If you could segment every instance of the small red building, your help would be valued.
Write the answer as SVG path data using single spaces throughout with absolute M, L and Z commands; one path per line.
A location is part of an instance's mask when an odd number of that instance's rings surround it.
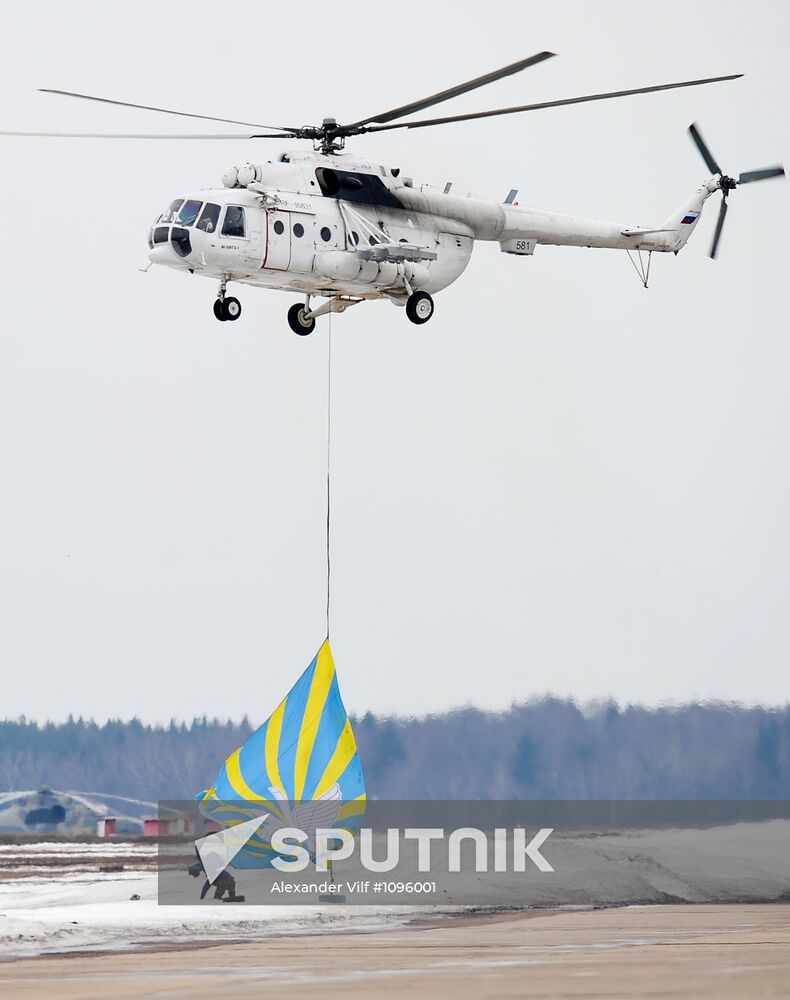
M 143 832 L 146 837 L 168 836 L 170 833 L 170 821 L 158 818 L 149 818 L 144 820 L 144 827 Z

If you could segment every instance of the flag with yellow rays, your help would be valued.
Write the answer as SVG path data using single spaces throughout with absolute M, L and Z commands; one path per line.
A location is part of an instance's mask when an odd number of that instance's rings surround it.
M 230 755 L 221 768 L 214 785 L 198 794 L 202 814 L 228 827 L 268 813 L 269 817 L 232 861 L 235 868 L 268 867 L 277 855 L 269 843 L 273 828 L 293 825 L 309 834 L 317 827 L 356 829 L 365 810 L 365 785 L 353 730 L 340 692 L 328 638 L 300 677 L 272 715 L 247 741 Z

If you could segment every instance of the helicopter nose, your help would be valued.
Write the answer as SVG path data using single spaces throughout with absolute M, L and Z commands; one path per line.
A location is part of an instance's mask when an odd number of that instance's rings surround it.
M 149 249 L 148 258 L 150 262 L 158 264 L 174 266 L 183 263 L 182 259 L 177 256 L 170 242 L 163 244 L 155 245 Z
M 155 263 L 168 264 L 182 263 L 192 253 L 192 245 L 189 231 L 183 227 L 173 226 L 157 226 L 149 236 L 149 260 Z

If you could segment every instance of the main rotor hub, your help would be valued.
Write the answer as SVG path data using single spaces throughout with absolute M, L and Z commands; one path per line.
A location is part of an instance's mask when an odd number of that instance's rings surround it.
M 338 125 L 337 120 L 333 117 L 323 118 L 321 127 L 311 130 L 314 148 L 324 154 L 328 154 L 342 150 L 345 145 L 346 131 L 343 127 Z
M 727 175 L 721 175 L 720 180 L 720 188 L 725 196 L 737 187 L 737 181 L 733 178 Z

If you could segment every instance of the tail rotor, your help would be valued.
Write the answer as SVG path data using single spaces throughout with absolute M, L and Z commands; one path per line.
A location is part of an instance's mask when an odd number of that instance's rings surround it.
M 740 185 L 771 178 L 784 176 L 785 172 L 782 166 L 766 168 L 743 172 L 736 179 L 724 174 L 704 140 L 696 124 L 692 123 L 689 128 L 690 135 L 708 168 L 713 173 L 719 175 L 719 188 L 722 193 L 722 200 L 710 252 L 710 258 L 715 259 L 717 255 L 718 247 L 728 207 L 727 199 L 730 192 Z
M 717 255 L 718 246 L 727 212 L 728 208 L 727 195 L 726 190 L 722 189 L 723 196 L 721 201 L 719 214 L 709 255 L 711 259 L 715 259 Z

